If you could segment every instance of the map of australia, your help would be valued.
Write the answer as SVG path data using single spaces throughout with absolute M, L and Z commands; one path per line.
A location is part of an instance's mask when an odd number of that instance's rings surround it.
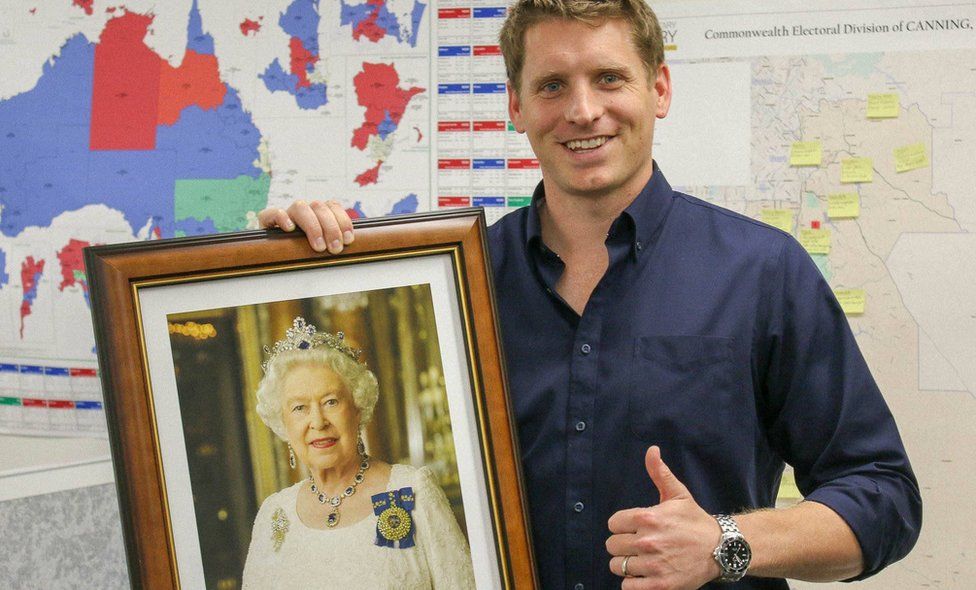
M 48 64 L 34 89 L 0 103 L 0 204 L 3 208 L 0 229 L 6 236 L 16 236 L 29 226 L 46 227 L 60 214 L 97 202 L 121 211 L 135 232 L 160 237 L 177 235 L 201 221 L 206 222 L 207 212 L 197 211 L 202 217 L 177 219 L 174 215 L 174 195 L 179 179 L 209 179 L 233 187 L 239 182 L 260 186 L 268 182 L 255 164 L 260 133 L 243 110 L 237 92 L 220 81 L 211 37 L 203 33 L 195 6 L 189 22 L 189 42 L 181 65 L 175 69 L 142 42 L 154 17 L 126 12 L 108 22 L 97 43 L 90 43 L 81 35 L 74 36 Z M 250 203 L 240 203 L 239 216 L 261 204 L 260 195 Z
M 212 36 L 203 30 L 199 11 L 194 3 L 187 21 L 185 50 L 177 66 L 170 64 L 146 44 L 155 16 L 115 8 L 95 43 L 80 33 L 69 38 L 57 54 L 46 63 L 34 88 L 0 102 L 0 235 L 5 242 L 27 233 L 31 237 L 17 250 L 29 249 L 12 260 L 9 252 L 0 255 L 0 260 L 18 265 L 20 285 L 0 284 L 0 294 L 5 286 L 20 290 L 18 335 L 22 340 L 29 330 L 48 259 L 61 262 L 59 291 L 74 290 L 88 303 L 80 249 L 89 242 L 67 235 L 41 239 L 34 237 L 63 216 L 97 204 L 122 215 L 131 236 L 158 238 L 244 228 L 247 214 L 266 206 L 270 176 L 255 165 L 261 135 L 242 105 L 237 90 L 221 80 Z

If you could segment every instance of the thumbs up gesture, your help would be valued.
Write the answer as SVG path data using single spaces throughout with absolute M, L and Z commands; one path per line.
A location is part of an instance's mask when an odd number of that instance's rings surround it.
M 609 519 L 610 536 L 605 544 L 612 557 L 609 565 L 612 572 L 625 578 L 622 589 L 695 589 L 718 577 L 721 571 L 711 554 L 721 538 L 721 530 L 715 519 L 701 508 L 684 485 L 671 471 L 662 459 L 660 449 L 653 445 L 646 453 L 645 464 L 649 477 L 660 494 L 660 504 L 651 507 L 620 510 Z

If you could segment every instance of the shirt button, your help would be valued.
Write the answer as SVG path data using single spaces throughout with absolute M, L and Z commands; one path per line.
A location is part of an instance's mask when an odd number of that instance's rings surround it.
M 587 355 L 592 351 L 591 346 L 588 344 L 584 344 L 581 346 L 581 350 L 582 354 Z
M 574 586 L 574 590 L 585 590 L 585 588 L 584 584 L 580 583 L 576 583 Z
M 576 502 L 573 507 L 574 511 L 578 513 L 581 513 L 584 509 L 584 504 L 581 502 Z
M 578 421 L 575 425 L 575 429 L 579 432 L 585 431 L 586 425 L 585 421 Z

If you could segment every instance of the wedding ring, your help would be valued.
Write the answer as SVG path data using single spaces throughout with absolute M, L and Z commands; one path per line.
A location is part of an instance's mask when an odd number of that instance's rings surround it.
M 624 577 L 630 577 L 630 574 L 628 572 L 628 565 L 629 559 L 633 556 L 628 555 L 623 558 L 622 566 L 621 567 L 622 573 Z

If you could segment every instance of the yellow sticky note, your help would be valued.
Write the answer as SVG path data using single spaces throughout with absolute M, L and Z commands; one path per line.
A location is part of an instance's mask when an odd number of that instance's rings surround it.
M 762 209 L 760 213 L 761 221 L 772 226 L 780 229 L 786 232 L 792 232 L 793 220 L 793 211 L 786 209 Z
M 873 161 L 869 158 L 850 158 L 841 161 L 841 183 L 868 183 L 873 182 Z
M 802 246 L 811 254 L 829 254 L 830 250 L 831 240 L 830 231 L 822 229 L 801 229 L 799 239 Z
M 898 94 L 890 93 L 880 93 L 878 94 L 869 94 L 867 102 L 867 118 L 871 119 L 882 118 L 898 118 L 900 111 L 900 102 Z
M 822 144 L 818 141 L 813 141 L 805 142 L 801 141 L 792 143 L 790 154 L 790 166 L 820 166 L 822 159 Z
M 828 195 L 828 217 L 833 218 L 855 218 L 859 216 L 860 210 L 860 202 L 858 193 L 840 193 Z
M 850 315 L 863 314 L 865 310 L 866 294 L 863 289 L 838 289 L 833 291 L 845 314 Z
M 894 151 L 896 172 L 900 173 L 929 166 L 929 160 L 923 143 L 919 143 L 897 148 Z
M 777 503 L 796 503 L 803 499 L 803 495 L 799 490 L 796 484 L 794 475 L 791 469 L 783 472 L 779 490 L 777 496 Z

